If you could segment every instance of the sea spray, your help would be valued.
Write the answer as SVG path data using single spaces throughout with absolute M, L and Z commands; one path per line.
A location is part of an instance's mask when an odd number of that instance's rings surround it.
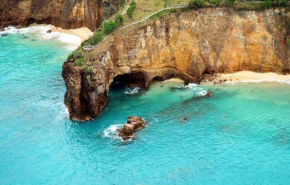
M 119 137 L 118 132 L 118 131 L 122 126 L 122 124 L 118 124 L 114 125 L 110 125 L 110 127 L 104 130 L 103 135 L 105 137 L 113 139 L 121 139 L 121 137 Z

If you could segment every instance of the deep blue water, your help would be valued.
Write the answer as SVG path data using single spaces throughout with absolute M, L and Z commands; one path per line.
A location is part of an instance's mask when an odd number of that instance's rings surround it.
M 68 120 L 63 101 L 65 87 L 61 75 L 61 66 L 69 52 L 68 46 L 54 39 L 50 40 L 42 40 L 35 37 L 23 39 L 23 35 L 15 34 L 0 38 L 0 184 L 186 184 L 290 184 L 290 85 L 275 83 L 269 83 L 230 85 L 202 86 L 193 87 L 184 91 L 170 90 L 171 86 L 180 85 L 172 83 L 164 84 L 159 82 L 152 84 L 150 90 L 136 96 L 129 96 L 124 93 L 125 89 L 115 89 L 110 92 L 110 102 L 108 107 L 97 120 L 86 123 L 79 123 Z M 136 139 L 130 142 L 122 142 L 109 131 L 126 121 L 128 115 L 139 115 L 147 120 L 147 127 L 137 133 Z M 211 88 L 214 94 L 211 98 L 198 99 L 183 103 L 187 99 L 197 96 L 197 93 Z M 180 121 L 184 117 L 188 117 L 188 122 L 184 123 Z

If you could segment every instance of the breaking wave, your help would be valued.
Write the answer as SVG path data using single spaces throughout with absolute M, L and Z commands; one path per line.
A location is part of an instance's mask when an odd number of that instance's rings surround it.
M 136 94 L 141 92 L 142 90 L 142 88 L 140 87 L 137 87 L 133 88 L 126 88 L 126 91 L 123 93 L 128 94 Z
M 121 137 L 119 137 L 118 132 L 118 131 L 122 126 L 122 124 L 115 124 L 117 125 L 112 125 L 108 128 L 104 130 L 103 135 L 105 137 L 113 139 L 121 139 Z
M 80 38 L 77 36 L 65 33 L 55 32 L 47 33 L 48 30 L 50 30 L 52 29 L 48 26 L 35 26 L 17 29 L 17 28 L 11 26 L 6 28 L 5 27 L 4 31 L 0 31 L 0 37 L 3 36 L 5 36 L 9 34 L 20 34 L 27 37 L 43 39 L 44 40 L 55 40 L 66 44 L 68 49 L 70 50 L 74 50 L 78 48 L 80 46 L 81 42 L 81 38 Z

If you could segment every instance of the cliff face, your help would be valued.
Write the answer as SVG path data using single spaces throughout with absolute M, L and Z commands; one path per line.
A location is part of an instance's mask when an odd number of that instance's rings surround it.
M 168 78 L 177 77 L 189 82 L 199 83 L 205 73 L 229 73 L 244 70 L 263 72 L 289 73 L 290 71 L 289 21 L 290 17 L 286 10 L 282 15 L 275 10 L 255 11 L 240 11 L 224 8 L 204 9 L 172 14 L 162 19 L 150 22 L 140 27 L 130 28 L 124 33 L 118 33 L 90 53 L 84 53 L 87 66 L 92 68 L 91 72 L 80 67 L 75 67 L 72 61 L 66 61 L 63 66 L 63 75 L 67 88 L 65 103 L 69 110 L 70 117 L 76 120 L 84 121 L 90 119 L 96 118 L 106 106 L 110 85 L 115 78 L 122 81 L 128 85 L 137 85 L 148 88 L 151 81 L 155 79 L 159 80 Z
M 124 4 L 124 0 L 118 0 L 114 1 L 106 0 L 0 0 L 0 22 L 2 27 L 10 25 L 19 25 L 26 26 L 32 23 L 38 23 L 53 24 L 53 25 L 68 29 L 70 28 L 87 27 L 93 30 L 101 24 L 104 14 L 106 19 L 107 18 L 117 11 L 120 6 Z

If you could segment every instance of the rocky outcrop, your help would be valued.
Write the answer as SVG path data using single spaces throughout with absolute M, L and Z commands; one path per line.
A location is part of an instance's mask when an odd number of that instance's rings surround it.
M 127 120 L 127 123 L 123 125 L 121 129 L 119 131 L 119 136 L 124 140 L 131 139 L 129 138 L 134 138 L 135 134 L 134 133 L 141 129 L 145 127 L 146 123 L 141 117 L 137 116 L 129 116 Z
M 32 23 L 38 23 L 53 24 L 53 25 L 68 29 L 70 28 L 87 27 L 93 30 L 99 26 L 104 18 L 106 19 L 112 15 L 124 4 L 124 0 L 58 0 L 0 0 L 0 22 L 2 27 L 10 25 L 17 25 L 26 26 Z
M 85 54 L 86 66 L 93 69 L 89 72 L 79 67 L 74 66 L 73 62 L 66 61 L 63 66 L 63 75 L 67 88 L 65 103 L 72 119 L 83 121 L 96 118 L 106 106 L 110 85 L 115 78 L 126 77 L 127 83 L 140 85 L 146 89 L 152 80 L 162 80 L 173 77 L 183 79 L 186 83 L 190 82 L 199 83 L 205 74 L 216 73 L 230 73 L 243 70 L 259 72 L 274 72 L 282 74 L 290 72 L 289 19 L 289 11 L 284 10 L 245 11 L 228 8 L 208 8 L 183 12 L 176 12 L 158 20 L 152 21 L 138 27 L 129 28 L 121 33 L 117 33 L 111 38 L 99 45 L 95 50 Z

